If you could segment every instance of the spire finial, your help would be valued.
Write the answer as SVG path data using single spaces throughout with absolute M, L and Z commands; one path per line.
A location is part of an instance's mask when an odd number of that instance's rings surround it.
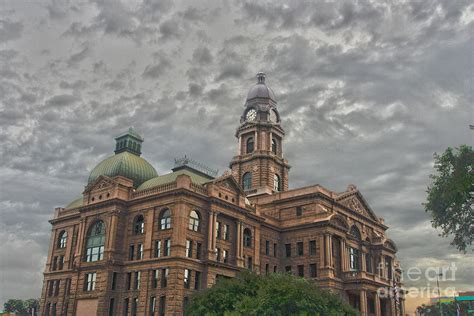
M 265 73 L 261 72 L 259 72 L 258 74 L 257 72 L 256 78 L 257 76 L 257 80 L 259 84 L 265 84 Z

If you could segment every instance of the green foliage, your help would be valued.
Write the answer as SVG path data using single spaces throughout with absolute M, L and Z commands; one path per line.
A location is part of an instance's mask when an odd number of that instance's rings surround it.
M 456 316 L 457 314 L 457 305 L 454 303 L 443 303 L 439 305 L 437 304 L 429 305 L 421 304 L 423 305 L 417 307 L 416 311 L 418 315 L 423 316 Z
M 314 315 L 336 316 L 345 315 L 357 315 L 357 312 L 345 303 L 336 295 L 324 290 L 319 289 L 313 282 L 287 274 L 276 273 L 260 276 L 249 272 L 245 272 L 232 279 L 219 280 L 213 287 L 197 293 L 192 298 L 186 309 L 186 315 L 190 316 L 201 315 L 213 316 L 218 315 L 234 316 L 241 315 L 249 316 L 256 315 L 262 316 L 295 315 L 305 316 Z
M 18 299 L 8 299 L 4 304 L 4 312 L 15 313 L 17 313 L 21 315 L 31 315 L 32 308 L 33 309 L 35 309 L 37 313 L 39 306 L 39 300 L 37 299 L 29 299 L 22 301 L 24 300 Z
M 471 146 L 463 145 L 457 149 L 448 148 L 441 156 L 435 153 L 435 166 L 436 174 L 431 176 L 433 182 L 427 191 L 428 194 L 427 201 L 424 205 L 426 212 L 430 212 L 432 216 L 432 226 L 435 228 L 441 228 L 443 238 L 454 234 L 454 238 L 451 244 L 461 251 L 466 252 L 466 248 L 472 245 L 474 234 L 474 210 L 473 206 L 474 192 L 474 153 Z

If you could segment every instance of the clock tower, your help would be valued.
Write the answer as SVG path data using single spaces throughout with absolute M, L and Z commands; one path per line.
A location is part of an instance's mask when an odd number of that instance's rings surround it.
M 249 90 L 245 104 L 245 108 L 235 135 L 238 140 L 237 154 L 230 163 L 230 167 L 233 175 L 240 183 L 249 197 L 265 194 L 272 194 L 281 191 L 288 190 L 288 172 L 290 167 L 286 159 L 283 158 L 283 141 L 285 133 L 280 124 L 280 116 L 277 107 L 277 103 L 273 91 L 265 84 L 265 73 L 257 73 L 257 83 Z

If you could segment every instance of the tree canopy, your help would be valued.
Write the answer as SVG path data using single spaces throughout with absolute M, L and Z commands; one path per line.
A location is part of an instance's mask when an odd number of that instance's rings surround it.
M 35 311 L 35 316 L 38 311 L 39 305 L 39 300 L 37 299 L 29 299 L 25 300 L 17 299 L 8 299 L 4 304 L 4 312 L 15 313 L 22 315 L 30 315 L 32 314 L 32 310 Z
M 471 146 L 463 145 L 456 149 L 449 148 L 441 155 L 435 154 L 435 166 L 436 174 L 430 176 L 433 181 L 432 185 L 428 187 L 427 193 L 428 193 L 427 201 L 424 205 L 425 211 L 431 213 L 432 217 L 432 226 L 435 228 L 441 228 L 443 237 L 454 235 L 452 243 L 458 250 L 466 252 L 466 248 L 472 245 L 474 234 L 474 210 L 473 206 L 474 192 L 474 153 Z
M 185 315 L 193 316 L 198 315 L 227 315 L 231 316 L 244 315 L 257 315 L 261 316 L 270 315 L 274 316 L 283 315 L 357 315 L 357 312 L 341 300 L 338 296 L 327 291 L 319 289 L 312 281 L 286 274 L 274 273 L 261 276 L 250 272 L 243 272 L 235 278 L 219 280 L 213 287 L 196 293 L 187 306 Z
M 446 315 L 453 316 L 457 315 L 457 305 L 454 303 L 443 303 L 441 304 L 437 304 L 429 305 L 421 304 L 423 305 L 417 307 L 416 311 L 418 315 L 423 316 L 442 316 Z

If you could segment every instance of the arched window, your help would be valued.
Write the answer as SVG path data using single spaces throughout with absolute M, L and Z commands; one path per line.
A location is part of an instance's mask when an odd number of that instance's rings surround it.
M 243 181 L 242 179 L 243 185 L 244 190 L 248 190 L 251 189 L 252 185 L 252 174 L 249 172 L 248 172 L 243 175 Z
M 350 235 L 356 239 L 359 240 L 361 240 L 361 235 L 359 229 L 355 226 L 357 225 L 353 225 L 350 230 Z
M 144 224 L 144 219 L 143 215 L 139 215 L 135 217 L 134 224 L 134 234 L 138 235 L 144 233 L 145 223 Z
M 98 221 L 90 227 L 87 234 L 86 245 L 86 262 L 92 262 L 104 259 L 103 258 L 105 239 L 105 226 L 103 221 Z
M 280 191 L 281 187 L 280 186 L 280 177 L 276 174 L 274 174 L 274 178 L 273 189 L 275 191 Z
M 271 149 L 272 151 L 276 156 L 277 152 L 277 142 L 273 137 L 271 143 Z
M 160 226 L 161 230 L 170 229 L 171 227 L 171 211 L 168 209 L 166 209 L 162 211 L 160 217 Z
M 67 242 L 67 232 L 65 231 L 61 231 L 58 238 L 58 242 L 57 247 L 60 248 L 66 248 Z
M 248 154 L 253 152 L 254 150 L 254 139 L 253 137 L 249 137 L 247 140 L 246 145 L 246 153 Z
M 195 231 L 199 231 L 200 227 L 200 218 L 199 213 L 193 210 L 194 211 L 191 211 L 189 219 L 189 229 Z
M 244 231 L 244 235 L 243 233 L 244 239 L 244 246 L 247 247 L 252 247 L 252 234 L 250 229 L 249 228 L 245 228 Z

